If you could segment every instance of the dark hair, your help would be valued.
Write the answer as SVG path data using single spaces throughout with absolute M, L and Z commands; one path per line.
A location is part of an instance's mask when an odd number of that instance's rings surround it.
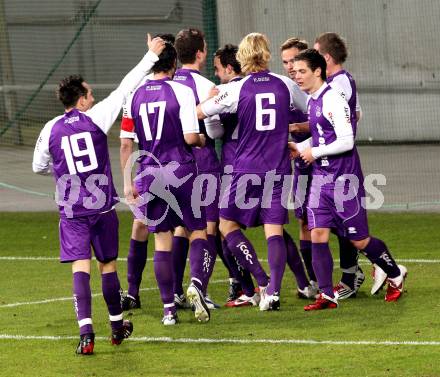
M 322 34 L 316 38 L 315 43 L 318 43 L 321 54 L 329 54 L 333 59 L 336 64 L 341 64 L 345 62 L 348 55 L 348 51 L 344 39 L 337 34 L 332 32 L 328 32 Z
M 237 61 L 236 56 L 238 50 L 238 46 L 230 44 L 226 44 L 224 47 L 220 48 L 215 52 L 214 56 L 219 58 L 220 62 L 224 68 L 225 67 L 229 64 L 233 69 L 236 74 L 240 74 L 241 72 L 241 67 L 239 62 Z
M 166 42 L 173 44 L 175 43 L 175 38 L 173 34 L 157 34 L 155 35 L 154 35 L 153 39 L 157 37 L 161 38 L 162 39 Z
M 155 73 L 163 72 L 167 72 L 176 67 L 176 63 L 177 53 L 172 43 L 166 40 L 165 45 L 163 50 L 159 56 L 159 60 L 155 62 L 151 70 Z
M 308 49 L 299 53 L 294 59 L 294 61 L 305 61 L 307 65 L 313 72 L 320 67 L 321 71 L 321 77 L 323 81 L 326 81 L 326 69 L 327 65 L 325 59 L 317 50 L 313 49 Z
M 70 108 L 75 106 L 81 96 L 87 96 L 87 89 L 83 86 L 84 78 L 80 75 L 71 75 L 61 80 L 58 87 L 57 94 L 58 99 L 62 102 L 65 108 Z
M 288 39 L 281 45 L 280 50 L 283 51 L 292 48 L 296 48 L 300 51 L 306 50 L 308 48 L 308 44 L 307 41 L 298 39 L 299 38 L 293 37 Z
M 177 54 L 179 61 L 183 64 L 190 64 L 195 62 L 197 51 L 203 51 L 205 46 L 205 42 L 204 33 L 198 29 L 191 28 L 182 30 L 177 34 L 175 42 L 175 46 Z

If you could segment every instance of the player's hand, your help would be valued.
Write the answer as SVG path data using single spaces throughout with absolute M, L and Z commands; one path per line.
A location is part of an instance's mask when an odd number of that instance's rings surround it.
M 290 159 L 295 159 L 300 156 L 300 154 L 296 146 L 296 143 L 292 142 L 288 142 L 288 150 L 289 148 Z
M 300 155 L 300 156 L 304 162 L 305 162 L 308 164 L 314 163 L 315 159 L 312 154 L 312 148 L 307 148 L 307 149 L 303 151 Z
M 218 95 L 220 91 L 219 90 L 216 86 L 213 86 L 210 90 L 210 91 L 208 95 L 208 99 L 209 99 Z
M 300 129 L 298 124 L 296 123 L 291 123 L 293 124 L 289 124 L 289 133 L 295 133 L 300 132 Z
M 135 205 L 137 200 L 139 196 L 139 194 L 134 184 L 132 184 L 128 186 L 124 186 L 124 195 L 126 199 L 128 205 Z
M 201 148 L 205 147 L 206 143 L 206 136 L 203 134 L 199 134 L 200 142 L 199 147 Z
M 147 42 L 149 50 L 156 54 L 158 56 L 160 55 L 163 50 L 165 46 L 165 41 L 162 39 L 158 37 L 152 39 L 150 34 L 148 32 L 147 37 Z

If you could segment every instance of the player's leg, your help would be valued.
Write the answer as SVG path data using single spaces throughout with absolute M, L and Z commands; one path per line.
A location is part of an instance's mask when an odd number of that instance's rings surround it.
M 287 257 L 287 263 L 294 275 L 297 283 L 297 289 L 299 298 L 313 298 L 317 294 L 311 287 L 304 268 L 303 262 L 300 256 L 296 245 L 289 233 L 284 229 L 283 236 L 286 245 Z
M 174 270 L 174 288 L 175 302 L 176 306 L 180 309 L 184 309 L 189 308 L 183 289 L 183 282 L 189 247 L 189 243 L 188 232 L 183 226 L 175 227 L 172 244 L 173 272 Z
M 260 292 L 261 296 L 260 306 L 260 310 L 279 310 L 280 306 L 280 298 L 279 300 L 282 280 L 284 273 L 287 260 L 287 252 L 286 243 L 283 237 L 283 225 L 279 224 L 264 224 L 264 229 L 268 250 L 268 260 L 270 271 L 270 281 L 266 289 L 264 289 Z
M 225 259 L 229 266 L 230 276 L 230 286 L 229 295 L 226 305 L 227 307 L 254 306 L 258 305 L 260 299 L 259 294 L 255 292 L 255 287 L 251 275 L 248 270 L 244 269 L 229 249 L 226 241 L 224 238 L 222 243 L 223 247 L 223 252 Z
M 96 215 L 90 219 L 91 229 L 90 227 L 91 241 L 101 275 L 103 296 L 107 306 L 110 322 L 112 332 L 111 339 L 112 344 L 119 345 L 124 339 L 129 337 L 133 330 L 133 325 L 129 320 L 123 321 L 123 314 L 121 302 L 121 288 L 116 266 L 116 261 L 118 256 L 119 238 L 119 223 L 115 209 L 108 212 Z
M 312 258 L 312 246 L 311 235 L 306 219 L 302 218 L 298 218 L 299 226 L 300 251 L 301 253 L 308 276 L 312 286 L 316 285 L 317 280 L 313 269 Z
M 345 299 L 351 297 L 356 297 L 357 292 L 365 279 L 362 269 L 358 266 L 358 250 L 353 245 L 348 238 L 338 235 L 340 262 L 340 266 L 342 273 L 341 281 L 335 286 L 334 290 L 339 300 Z
M 218 201 L 216 207 L 216 214 L 217 220 L 213 221 L 207 221 L 207 239 L 209 246 L 208 252 L 210 253 L 209 258 L 210 258 L 209 269 L 207 273 L 207 278 L 205 281 L 206 284 L 203 287 L 203 292 L 205 296 L 205 300 L 207 304 L 210 309 L 217 309 L 221 307 L 213 301 L 210 297 L 207 292 L 207 285 L 211 277 L 213 272 L 216 259 L 218 252 L 217 231 L 218 225 L 217 227 L 218 215 Z M 211 215 L 212 220 L 214 216 Z
M 195 318 L 200 322 L 208 322 L 210 319 L 210 312 L 205 300 L 205 296 L 202 288 L 208 284 L 208 280 L 211 260 L 209 250 L 209 245 L 207 238 L 206 230 L 195 230 L 191 232 L 190 239 L 190 266 L 191 282 L 187 290 L 187 297 L 194 309 Z
M 320 295 L 315 302 L 304 307 L 305 311 L 333 308 L 337 308 L 337 300 L 334 295 L 333 288 L 332 274 L 333 272 L 333 260 L 329 246 L 329 242 L 330 228 L 315 227 L 311 230 L 312 248 L 312 253 L 313 269 L 316 275 L 320 291 Z
M 395 301 L 403 294 L 403 286 L 407 273 L 406 267 L 401 265 L 397 265 L 386 245 L 382 240 L 370 236 L 360 240 L 352 240 L 353 245 L 363 253 L 374 264 L 380 267 L 387 275 L 388 285 L 387 292 L 385 296 L 385 300 L 390 302 Z
M 146 264 L 147 258 L 148 234 L 147 226 L 140 220 L 134 219 L 132 227 L 132 231 L 129 250 L 127 258 L 127 274 L 128 288 L 127 295 L 123 297 L 122 302 L 123 311 L 133 309 L 140 308 L 141 306 L 139 295 L 139 291 L 142 279 L 142 275 Z
M 154 266 L 154 270 L 159 289 L 164 310 L 164 315 L 162 321 L 163 325 L 174 325 L 178 322 L 177 311 L 174 301 L 173 280 L 172 240 L 173 235 L 171 231 L 167 231 L 165 232 L 161 232 L 155 233 L 155 243 Z
M 90 283 L 90 259 L 85 259 L 83 260 L 77 260 L 72 263 L 73 285 L 73 294 L 75 311 L 80 331 L 80 340 L 76 352 L 83 355 L 93 354 L 94 344 L 94 332 L 92 318 L 92 301 Z
M 220 217 L 220 225 L 219 227 L 226 242 L 228 248 L 238 261 L 243 268 L 249 271 L 255 278 L 259 287 L 264 288 L 268 286 L 269 279 L 266 273 L 260 263 L 252 244 L 243 233 L 239 225 L 234 221 Z
M 89 225 L 86 218 L 75 219 L 61 218 L 59 224 L 60 254 L 60 262 L 72 262 L 72 282 L 74 307 L 80 334 L 80 340 L 76 350 L 77 353 L 86 355 L 93 354 L 95 336 L 93 327 L 92 316 L 92 301 L 90 283 L 90 262 L 91 258 L 90 235 Z

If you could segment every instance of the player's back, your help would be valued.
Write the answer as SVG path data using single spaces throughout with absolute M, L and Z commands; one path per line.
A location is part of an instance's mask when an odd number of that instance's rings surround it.
M 210 92 L 215 85 L 214 83 L 201 75 L 199 71 L 191 69 L 182 68 L 177 70 L 174 76 L 173 81 L 177 82 L 190 88 L 193 92 L 197 105 L 209 98 Z M 199 172 L 218 172 L 220 169 L 220 164 L 215 149 L 215 141 L 208 136 L 206 130 L 205 124 L 213 123 L 211 119 L 205 119 L 205 121 L 199 121 L 200 133 L 204 134 L 206 139 L 205 147 L 201 148 L 193 148 L 193 153 L 196 160 Z
M 49 141 L 49 151 L 52 157 L 54 177 L 57 183 L 57 188 L 67 196 L 72 206 L 73 217 L 83 216 L 101 212 L 109 209 L 117 202 L 116 198 L 117 194 L 113 184 L 107 141 L 107 136 L 93 121 L 86 113 L 74 109 L 54 119 L 45 126 L 45 132 L 50 132 Z M 60 207 L 61 216 L 65 215 L 64 210 Z
M 234 172 L 247 172 L 264 173 L 274 169 L 279 173 L 290 173 L 291 167 L 287 150 L 289 115 L 291 107 L 291 95 L 286 79 L 268 71 L 263 71 L 256 73 L 252 73 L 240 82 L 241 86 L 237 110 L 239 131 L 236 158 L 234 165 Z
M 198 133 L 199 129 L 195 112 L 195 101 L 191 90 L 183 85 L 174 82 L 167 78 L 156 80 L 149 80 L 134 93 L 130 107 L 131 114 L 139 142 L 139 149 L 150 152 L 153 156 L 142 156 L 139 160 L 140 164 L 151 165 L 166 164 L 173 161 L 183 164 L 193 162 L 194 158 L 190 147 L 185 143 L 184 134 L 190 132 Z

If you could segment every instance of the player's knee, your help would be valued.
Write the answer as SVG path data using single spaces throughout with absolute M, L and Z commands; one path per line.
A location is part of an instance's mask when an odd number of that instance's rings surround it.
M 135 220 L 133 221 L 132 232 L 132 239 L 137 240 L 135 241 L 145 242 L 147 239 L 149 234 L 147 226 L 141 221 L 139 220 Z
M 367 246 L 369 242 L 370 238 L 368 237 L 362 240 L 351 240 L 351 242 L 354 246 L 356 248 L 359 250 L 364 250 Z
M 192 231 L 189 238 L 190 240 L 190 242 L 192 242 L 197 239 L 202 239 L 207 240 L 207 235 L 206 230 L 195 230 L 193 231 Z
M 207 234 L 212 235 L 216 235 L 217 233 L 217 223 L 215 222 L 207 222 Z
M 240 229 L 238 225 L 234 222 L 229 220 L 224 219 L 220 219 L 219 228 L 220 231 L 224 238 L 225 237 L 228 235 L 228 234 L 237 229 Z
M 112 261 L 106 263 L 98 262 L 98 266 L 101 273 L 102 274 L 111 273 L 116 271 L 116 260 L 112 260 Z

